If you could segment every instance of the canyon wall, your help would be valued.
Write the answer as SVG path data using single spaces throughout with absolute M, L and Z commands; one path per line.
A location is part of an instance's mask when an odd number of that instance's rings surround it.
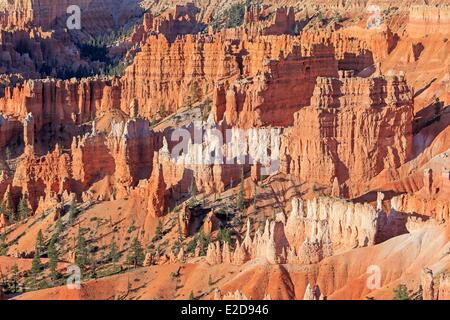
M 184 107 L 188 107 L 209 97 L 213 98 L 213 107 L 216 123 L 226 118 L 227 124 L 243 127 L 272 125 L 277 126 L 291 126 L 294 121 L 294 113 L 310 103 L 317 77 L 337 77 L 338 69 L 360 71 L 374 64 L 376 60 L 388 54 L 393 40 L 389 31 L 374 34 L 369 37 L 358 34 L 357 38 L 351 37 L 354 32 L 319 33 L 313 32 L 304 34 L 300 37 L 286 36 L 261 36 L 251 37 L 245 33 L 239 38 L 228 38 L 218 33 L 210 35 L 186 35 L 171 41 L 166 37 L 173 38 L 169 31 L 154 35 L 154 27 L 161 28 L 161 17 L 156 24 L 148 13 L 144 21 L 144 34 L 137 37 L 145 43 L 122 79 L 105 79 L 99 78 L 77 81 L 42 80 L 26 82 L 14 88 L 8 86 L 0 103 L 0 108 L 5 114 L 32 112 L 38 128 L 42 122 L 40 112 L 47 116 L 53 105 L 64 106 L 63 110 L 52 110 L 62 118 L 78 117 L 80 121 L 86 121 L 102 110 L 119 107 L 129 115 L 131 106 L 135 107 L 139 116 L 149 119 L 174 112 Z M 45 57 L 38 57 L 20 62 L 27 55 L 17 56 L 7 51 L 5 55 L 5 65 L 35 65 L 34 70 L 44 67 L 41 62 Z M 277 111 L 284 109 L 283 116 Z M 54 114 L 49 117 L 54 122 Z
M 322 197 L 306 201 L 296 198 L 292 199 L 292 210 L 287 218 L 280 213 L 275 221 L 266 221 L 263 233 L 258 228 L 252 238 L 251 233 L 252 227 L 250 221 L 247 221 L 246 234 L 241 244 L 238 241 L 233 251 L 226 242 L 221 248 L 220 243 L 211 243 L 208 248 L 206 259 L 209 264 L 231 263 L 240 265 L 250 260 L 261 259 L 272 264 L 306 264 L 317 263 L 326 257 L 358 247 L 375 245 L 377 233 L 382 226 L 379 225 L 380 212 L 367 204 L 355 204 L 338 199 Z
M 21 197 L 26 199 L 31 209 L 35 211 L 39 208 L 40 212 L 52 206 L 63 198 L 67 200 L 69 194 L 75 193 L 80 200 L 89 201 L 123 198 L 129 195 L 130 191 L 142 180 L 148 179 L 152 172 L 155 139 L 149 129 L 148 121 L 140 119 L 132 119 L 125 122 L 113 123 L 110 133 L 96 132 L 94 124 L 92 132 L 78 137 L 74 137 L 70 150 L 62 150 L 60 146 L 56 143 L 54 150 L 43 156 L 35 155 L 33 143 L 26 144 L 24 154 L 14 171 L 12 178 L 5 180 L 5 185 L 2 189 L 2 196 L 10 198 L 13 203 L 13 209 Z
M 252 58 L 244 57 L 244 75 L 248 77 L 234 82 L 226 89 L 219 88 L 214 97 L 214 107 L 216 122 L 225 119 L 227 124 L 245 128 L 271 125 L 284 127 L 292 125 L 294 120 L 294 113 L 302 107 L 309 105 L 317 77 L 324 76 L 337 76 L 337 63 L 334 57 L 334 52 L 332 47 L 321 44 L 312 45 L 297 43 L 291 38 L 285 36 L 278 38 L 267 38 L 279 41 L 282 46 L 276 59 L 271 59 L 262 51 L 266 46 L 265 41 L 256 41 L 245 47 L 249 53 L 249 57 L 258 57 L 254 62 Z M 278 112 L 282 109 L 283 113 Z
M 86 67 L 86 62 L 81 61 L 78 50 L 71 41 L 69 36 L 62 32 L 46 32 L 39 28 L 33 28 L 28 30 L 20 30 L 10 31 L 4 30 L 0 31 L 0 70 L 6 74 L 21 74 L 22 78 L 38 78 L 46 76 L 61 76 L 61 70 L 74 71 L 81 67 Z
M 441 5 L 436 7 L 423 5 L 418 5 L 410 7 L 409 15 L 409 19 L 407 27 L 408 34 L 412 37 L 423 37 L 427 35 L 450 35 L 450 5 Z
M 295 114 L 294 126 L 285 136 L 282 154 L 286 155 L 282 160 L 284 172 L 293 174 L 307 181 L 315 182 L 321 185 L 332 186 L 336 178 L 340 189 L 340 194 L 347 196 L 357 195 L 364 191 L 365 185 L 375 176 L 386 168 L 395 168 L 406 162 L 411 155 L 412 141 L 412 94 L 403 77 L 380 77 L 364 78 L 346 77 L 345 72 L 341 78 L 318 78 L 310 106 L 303 108 Z
M 79 0 L 75 1 L 63 0 L 58 1 L 56 5 L 53 0 L 15 0 L 13 1 L 3 1 L 0 4 L 0 24 L 5 28 L 23 28 L 31 26 L 41 27 L 44 29 L 49 29 L 55 26 L 58 19 L 62 18 L 64 23 L 61 25 L 66 26 L 65 21 L 73 12 L 67 13 L 69 7 L 73 5 L 78 5 L 81 10 L 81 23 L 84 28 L 92 32 L 103 31 L 123 23 L 129 18 L 138 11 L 138 0 L 115 1 L 107 0 Z
M 107 80 L 99 78 L 92 78 L 80 80 L 66 80 L 68 81 L 50 79 L 40 80 L 28 80 L 14 87 L 6 87 L 3 94 L 0 98 L 0 110 L 4 115 L 17 116 L 23 119 L 29 113 L 33 114 L 35 131 L 38 132 L 46 125 L 50 125 L 55 128 L 59 126 L 74 124 L 79 124 L 93 120 L 103 112 L 116 108 L 118 109 L 120 105 L 120 87 L 117 80 Z

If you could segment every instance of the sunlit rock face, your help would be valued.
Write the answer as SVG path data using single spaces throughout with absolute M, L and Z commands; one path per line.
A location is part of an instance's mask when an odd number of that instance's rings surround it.
M 249 220 L 247 224 L 245 237 L 242 243 L 237 245 L 234 252 L 230 255 L 228 245 L 221 247 L 219 243 L 213 243 L 208 247 L 207 260 L 210 264 L 230 263 L 241 264 L 247 261 L 257 259 L 263 259 L 271 264 L 281 264 L 285 263 L 300 264 L 306 264 L 317 263 L 324 259 L 337 253 L 360 247 L 373 246 L 376 242 L 377 232 L 386 225 L 380 223 L 381 213 L 368 204 L 355 204 L 338 199 L 322 197 L 306 201 L 296 198 L 292 200 L 292 210 L 287 218 L 274 221 L 266 221 L 263 233 L 258 229 L 253 237 L 250 231 L 252 227 Z
M 295 114 L 295 122 L 284 140 L 284 172 L 297 175 L 308 181 L 313 181 L 331 188 L 336 178 L 343 196 L 356 196 L 365 191 L 365 183 L 385 169 L 398 167 L 408 161 L 412 150 L 412 108 L 413 104 L 411 90 L 403 78 L 390 77 L 356 78 L 352 77 L 336 78 L 318 78 L 310 106 L 303 108 Z
M 101 0 L 0 0 L 0 266 L 7 288 L 0 298 L 31 299 L 298 299 L 393 299 L 398 286 L 404 283 L 409 299 L 449 299 L 450 205 L 450 54 L 448 0 L 415 1 L 267 0 L 250 7 L 240 0 L 177 1 Z M 46 245 L 56 245 L 59 281 L 70 276 L 68 270 L 86 250 L 91 263 L 84 265 L 82 290 L 70 290 L 65 286 L 36 290 L 29 283 L 40 232 Z M 40 251 L 42 269 L 38 276 L 49 287 L 57 284 L 49 275 L 51 248 Z M 67 18 L 77 18 L 77 9 L 79 5 L 81 30 L 70 28 Z M 12 275 L 18 276 L 18 292 L 12 293 Z
M 114 1 L 106 0 L 80 0 L 74 1 L 64 0 L 56 2 L 49 0 L 22 0 L 6 1 L 0 2 L 0 22 L 4 27 L 15 28 L 22 28 L 32 26 L 40 27 L 44 29 L 49 29 L 59 24 L 65 26 L 66 22 L 70 15 L 75 13 L 71 6 L 77 5 L 81 11 L 81 24 L 86 30 L 93 31 L 99 31 L 111 28 L 117 27 L 138 11 L 139 0 Z

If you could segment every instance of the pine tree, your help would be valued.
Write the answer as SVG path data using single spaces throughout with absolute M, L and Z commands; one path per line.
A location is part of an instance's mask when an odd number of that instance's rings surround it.
M 226 243 L 231 244 L 232 239 L 231 238 L 231 234 L 229 230 L 227 229 L 223 229 L 221 228 L 218 233 L 217 238 L 218 241 L 222 244 Z
M 89 250 L 87 245 L 87 241 L 82 234 L 80 229 L 77 237 L 77 241 L 75 253 L 75 261 L 76 265 L 82 269 L 86 269 L 86 268 L 89 264 Z
M 127 263 L 134 266 L 135 269 L 138 266 L 142 266 L 145 258 L 144 253 L 144 251 L 141 244 L 137 238 L 134 238 L 134 239 L 131 245 L 129 254 L 127 258 Z
M 19 271 L 17 263 L 16 265 L 15 263 L 11 269 L 11 273 L 12 277 L 11 279 L 12 283 L 12 291 L 13 293 L 17 293 L 18 289 L 18 283 L 19 285 L 18 279 L 18 275 Z
M 97 277 L 97 262 L 95 254 L 93 254 L 90 260 L 91 272 L 91 274 L 92 278 L 96 279 Z
M 155 235 L 152 240 L 155 241 L 161 240 L 163 236 L 163 234 L 162 225 L 160 221 L 159 221 L 155 231 Z
M 76 206 L 76 202 L 75 199 L 73 199 L 70 204 L 69 211 L 68 210 L 69 216 L 69 221 L 71 221 L 71 222 L 75 220 L 78 214 L 78 210 Z
M 36 254 L 40 257 L 42 254 L 44 250 L 44 240 L 43 235 L 41 230 L 40 229 L 37 235 L 36 244 Z
M 61 233 L 62 232 L 64 227 L 63 225 L 61 215 L 56 222 L 55 227 L 55 232 L 54 237 L 57 238 L 58 238 Z
M 22 197 L 19 202 L 18 206 L 17 207 L 17 211 L 18 219 L 20 220 L 24 220 L 28 218 L 30 211 L 28 207 L 27 206 L 26 201 L 24 197 Z
M 257 183 L 254 183 L 253 199 L 253 202 L 254 210 L 258 209 L 257 208 L 257 195 L 258 197 L 257 190 Z
M 48 265 L 49 267 L 50 274 L 50 278 L 54 281 L 56 281 L 59 277 L 59 273 L 57 272 L 58 254 L 56 247 L 55 240 L 56 239 L 52 239 L 49 243 L 47 250 L 47 253 L 49 261 Z
M 242 167 L 241 176 L 241 180 L 239 193 L 237 199 L 237 209 L 240 211 L 244 210 L 245 206 L 245 202 L 244 199 L 245 195 L 245 191 L 244 182 L 245 184 L 244 175 L 244 170 Z
M 37 289 L 38 285 L 38 278 L 41 272 L 42 266 L 40 258 L 41 250 L 40 252 L 39 241 L 39 232 L 38 234 L 35 245 L 35 253 L 32 262 L 32 264 L 30 272 L 30 276 L 29 281 L 30 281 L 30 285 L 33 289 Z
M 16 219 L 14 211 L 10 209 L 6 209 L 6 214 L 8 218 L 8 221 L 10 224 L 14 224 L 16 221 Z
M 30 284 L 32 288 L 36 289 L 37 287 L 39 274 L 41 273 L 42 264 L 41 263 L 40 258 L 39 256 L 35 254 L 32 261 L 32 266 L 30 272 L 30 279 L 31 283 Z
M 5 231 L 3 231 L 3 232 L 0 236 L 0 256 L 6 256 L 8 251 L 7 237 Z
M 113 238 L 110 248 L 109 260 L 112 262 L 114 266 L 119 261 L 120 255 L 118 251 L 117 245 L 115 241 L 115 238 Z
M 205 256 L 207 253 L 207 249 L 211 241 L 211 239 L 210 235 L 205 235 L 203 231 L 203 229 L 199 234 L 197 242 L 197 244 L 200 250 L 200 256 Z
M 11 210 L 7 204 L 3 201 L 1 201 L 0 204 L 0 214 L 4 214 L 7 218 L 9 223 L 12 224 L 16 223 L 15 222 L 15 218 L 13 210 Z

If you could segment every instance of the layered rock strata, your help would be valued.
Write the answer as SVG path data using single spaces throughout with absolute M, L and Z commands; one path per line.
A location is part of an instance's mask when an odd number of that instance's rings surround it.
M 305 180 L 327 186 L 340 185 L 340 195 L 351 196 L 364 192 L 365 184 L 382 171 L 388 168 L 395 168 L 407 162 L 412 153 L 412 109 L 413 103 L 411 91 L 402 77 L 384 77 L 358 78 L 345 76 L 341 78 L 318 78 L 310 106 L 303 108 L 295 114 L 294 126 L 286 135 L 282 148 L 284 172 L 293 174 Z

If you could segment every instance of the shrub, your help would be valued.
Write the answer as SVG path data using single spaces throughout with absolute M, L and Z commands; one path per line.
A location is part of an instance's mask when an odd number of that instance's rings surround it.
M 69 221 L 74 221 L 78 215 L 79 211 L 78 212 L 77 205 L 75 199 L 73 199 L 70 204 L 68 212 L 69 216 Z
M 407 285 L 401 284 L 395 288 L 394 291 L 394 300 L 409 300 L 409 297 Z
M 229 229 L 220 229 L 218 233 L 217 240 L 222 244 L 226 243 L 231 244 L 232 239 L 231 238 L 231 233 Z
M 196 235 L 187 245 L 186 252 L 189 253 L 194 253 L 195 249 L 197 245 L 198 238 Z
M 226 28 L 233 28 L 241 26 L 243 24 L 245 11 L 245 4 L 241 3 L 238 3 L 233 5 L 226 11 L 225 15 L 227 18 L 225 25 Z
M 162 239 L 164 234 L 163 233 L 162 225 L 161 222 L 159 222 L 156 228 L 154 237 L 153 237 L 152 241 L 154 242 L 158 241 Z
M 216 30 L 220 29 L 221 27 L 230 28 L 240 27 L 243 23 L 246 8 L 253 4 L 251 0 L 247 0 L 246 2 L 236 3 L 226 10 L 219 15 L 215 17 L 212 23 L 212 27 Z
M 20 220 L 24 220 L 27 219 L 30 213 L 30 209 L 27 206 L 25 199 L 22 197 L 19 202 L 17 209 L 17 214 Z
M 8 251 L 8 247 L 6 234 L 4 231 L 1 235 L 0 233 L 0 256 L 6 256 Z
M 202 256 L 206 255 L 207 251 L 207 249 L 211 240 L 211 239 L 209 235 L 207 237 L 203 232 L 200 232 L 198 239 L 198 243 L 200 250 L 200 255 Z
M 130 249 L 129 254 L 127 258 L 127 263 L 134 266 L 135 269 L 138 266 L 142 266 L 145 258 L 144 251 L 138 239 L 136 238 L 135 238 L 132 243 Z

